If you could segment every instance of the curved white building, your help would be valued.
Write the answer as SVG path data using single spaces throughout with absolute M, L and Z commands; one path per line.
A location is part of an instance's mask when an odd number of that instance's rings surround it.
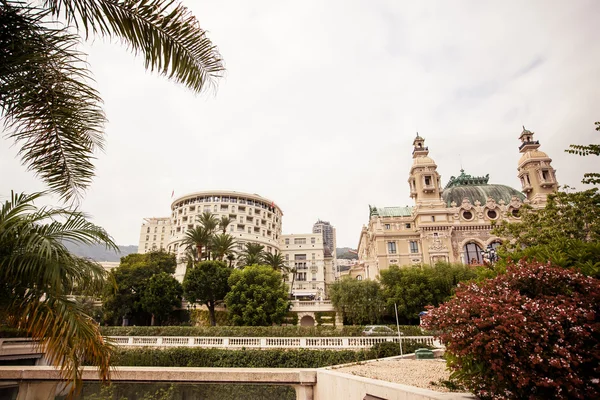
M 183 243 L 186 231 L 199 225 L 196 217 L 206 211 L 213 213 L 218 220 L 223 216 L 229 216 L 232 221 L 226 231 L 235 238 L 238 244 L 238 249 L 241 250 L 246 242 L 258 243 L 264 246 L 266 252 L 273 253 L 278 253 L 280 249 L 282 210 L 271 200 L 258 195 L 233 191 L 217 191 L 196 192 L 177 197 L 171 204 L 171 217 L 146 219 L 141 228 L 138 252 L 143 253 L 161 248 L 176 254 L 178 260 L 182 260 L 186 249 Z M 177 266 L 175 277 L 182 280 L 185 273 L 185 264 Z

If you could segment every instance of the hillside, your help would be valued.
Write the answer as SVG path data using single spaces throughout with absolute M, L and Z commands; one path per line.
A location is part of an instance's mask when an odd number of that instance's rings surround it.
M 99 262 L 106 261 L 116 262 L 120 261 L 120 258 L 129 254 L 137 252 L 138 246 L 133 245 L 125 246 L 119 246 L 120 252 L 116 253 L 111 250 L 107 250 L 104 246 L 98 245 L 77 245 L 70 243 L 66 243 L 66 247 L 77 256 L 89 258 Z
M 357 254 L 349 252 L 352 251 L 357 251 L 354 249 L 352 249 L 348 247 L 343 247 L 341 248 L 336 248 L 337 258 L 340 259 L 349 259 L 353 260 L 358 258 Z

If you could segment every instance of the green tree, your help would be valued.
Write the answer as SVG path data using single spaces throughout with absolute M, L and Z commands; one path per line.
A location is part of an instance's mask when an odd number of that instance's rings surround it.
M 280 323 L 288 312 L 290 304 L 287 298 L 287 291 L 280 275 L 269 266 L 253 265 L 238 270 L 234 270 L 229 278 L 230 292 L 225 296 L 225 300 L 231 321 L 235 325 L 266 326 Z
M 111 280 L 116 283 L 116 289 L 111 285 L 106 287 L 103 294 L 103 307 L 105 319 L 113 324 L 132 319 L 138 324 L 146 324 L 150 316 L 146 312 L 141 303 L 141 298 L 150 278 L 160 273 L 174 274 L 176 266 L 176 260 L 175 255 L 161 251 L 142 254 L 132 254 L 121 258 L 120 266 L 110 271 Z
M 169 273 L 161 272 L 150 277 L 147 282 L 141 294 L 140 303 L 142 309 L 152 315 L 151 325 L 154 326 L 157 318 L 160 325 L 175 307 L 180 307 L 183 293 L 182 285 Z
M 212 234 L 214 234 L 216 230 L 219 225 L 219 221 L 214 214 L 209 211 L 206 211 L 197 217 L 197 222 L 198 222 L 207 230 Z
M 265 253 L 264 256 L 264 263 L 274 269 L 275 271 L 286 272 L 286 264 L 284 259 L 281 253 L 275 253 L 277 254 L 269 253 Z
M 86 55 L 79 50 L 81 37 L 71 32 L 82 32 L 86 37 L 97 36 L 117 38 L 134 52 L 143 54 L 146 68 L 159 73 L 198 92 L 222 75 L 224 68 L 219 54 L 194 17 L 185 7 L 171 0 L 45 0 L 41 2 L 2 0 L 0 4 L 0 104 L 8 137 L 21 146 L 20 156 L 22 163 L 37 174 L 52 190 L 66 199 L 76 198 L 90 185 L 94 172 L 93 160 L 95 151 L 103 148 L 103 128 L 105 121 L 99 93 L 88 83 L 92 80 L 85 61 Z
M 419 313 L 425 310 L 426 306 L 432 305 L 437 306 L 441 303 L 447 301 L 453 294 L 455 289 L 459 282 L 477 278 L 477 273 L 473 268 L 460 264 L 438 263 L 433 266 L 425 265 L 418 266 L 400 267 L 393 265 L 389 269 L 381 271 L 381 283 L 383 287 L 383 292 L 389 312 L 393 313 L 395 303 L 397 306 L 399 317 L 407 322 L 415 322 L 419 320 Z
M 220 261 L 205 261 L 197 264 L 192 268 L 187 269 L 183 282 L 184 296 L 188 302 L 206 304 L 209 312 L 211 326 L 216 326 L 215 307 L 217 302 L 223 300 L 230 289 L 228 282 L 232 269 L 226 266 L 226 264 Z
M 226 232 L 227 227 L 230 223 L 234 221 L 233 219 L 226 215 L 223 215 L 218 222 L 219 227 L 223 234 L 227 233 Z
M 203 259 L 204 249 L 207 249 L 212 238 L 212 232 L 203 226 L 198 226 L 186 231 L 185 236 L 183 243 L 185 245 L 194 252 L 194 257 L 197 262 Z
M 235 249 L 237 246 L 236 240 L 231 235 L 224 233 L 215 235 L 211 238 L 210 246 L 213 254 L 213 258 L 218 260 L 223 261 L 225 257 L 231 254 L 235 254 Z
M 264 257 L 264 246 L 257 243 L 246 242 L 245 244 L 239 260 L 238 265 L 242 267 L 247 266 L 259 264 L 263 263 Z
M 570 145 L 570 148 L 564 151 L 572 154 L 576 154 L 582 156 L 586 156 L 591 155 L 600 156 L 600 144 L 591 144 L 589 145 Z M 585 173 L 582 183 L 587 184 L 600 184 L 600 173 Z M 595 122 L 597 132 L 600 131 L 600 122 Z
M 345 320 L 352 324 L 370 324 L 379 322 L 383 314 L 385 308 L 385 304 L 380 284 L 378 282 L 369 280 L 357 280 L 349 277 L 345 277 L 330 286 L 330 297 L 336 310 L 344 316 Z
M 28 195 L 11 193 L 10 199 L 3 203 L 0 212 L 0 322 L 25 331 L 33 338 L 39 340 L 50 363 L 60 368 L 64 375 L 79 383 L 81 376 L 80 366 L 86 361 L 98 366 L 101 378 L 107 380 L 112 349 L 105 343 L 97 325 L 87 313 L 83 305 L 69 299 L 68 296 L 75 286 L 87 294 L 99 291 L 105 283 L 106 272 L 99 264 L 91 260 L 73 255 L 65 247 L 64 242 L 87 244 L 105 244 L 116 251 L 117 247 L 110 236 L 101 228 L 89 222 L 83 213 L 62 208 L 38 208 L 33 204 L 43 196 L 40 192 Z
M 578 192 L 559 192 L 549 195 L 547 205 L 542 209 L 523 208 L 520 212 L 522 221 L 510 223 L 504 222 L 494 228 L 493 233 L 507 239 L 500 252 L 501 260 L 500 265 L 501 269 L 511 260 L 517 260 L 523 258 L 545 262 L 549 261 L 556 265 L 568 268 L 575 268 L 588 275 L 600 277 L 600 194 L 596 188 Z

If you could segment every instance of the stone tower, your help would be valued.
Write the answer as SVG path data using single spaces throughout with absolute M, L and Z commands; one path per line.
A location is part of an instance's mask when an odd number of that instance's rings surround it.
M 518 176 L 521 182 L 522 190 L 525 194 L 533 207 L 545 207 L 548 194 L 555 192 L 558 188 L 557 180 L 555 175 L 556 171 L 551 167 L 551 158 L 545 153 L 539 150 L 540 144 L 533 139 L 534 133 L 524 128 L 519 138 L 522 142 L 518 150 L 523 154 L 518 163 Z
M 437 172 L 437 166 L 434 161 L 427 155 L 429 154 L 428 147 L 425 147 L 425 140 L 417 134 L 413 142 L 413 164 L 411 168 L 408 181 L 410 188 L 410 196 L 414 199 L 417 206 L 427 203 L 429 206 L 443 205 L 441 194 L 441 177 Z

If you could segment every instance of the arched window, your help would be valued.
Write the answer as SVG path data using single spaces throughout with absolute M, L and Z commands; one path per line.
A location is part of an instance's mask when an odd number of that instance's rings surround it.
M 362 276 L 363 275 L 358 275 L 356 278 L 356 280 L 361 281 L 363 279 Z
M 483 264 L 483 256 L 481 247 L 477 244 L 473 242 L 465 244 L 464 249 L 464 264 Z

